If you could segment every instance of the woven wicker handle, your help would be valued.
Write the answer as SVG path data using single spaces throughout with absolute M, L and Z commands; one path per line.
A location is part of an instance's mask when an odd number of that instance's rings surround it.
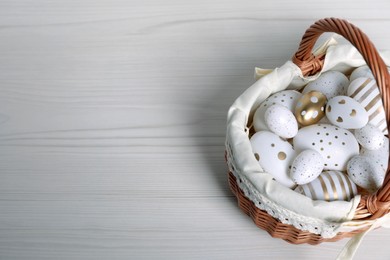
M 390 134 L 390 78 L 387 67 L 374 46 L 365 34 L 357 27 L 344 20 L 335 18 L 325 18 L 314 23 L 305 33 L 301 40 L 299 48 L 291 60 L 301 69 L 304 76 L 313 75 L 321 70 L 324 62 L 324 56 L 317 57 L 312 54 L 312 50 L 316 41 L 323 32 L 334 32 L 341 35 L 352 43 L 362 55 L 367 64 L 370 68 L 375 78 L 381 93 L 386 115 L 387 126 Z M 367 196 L 363 196 L 355 214 L 355 219 L 375 219 L 385 214 L 389 211 L 390 203 L 390 163 L 386 173 L 386 177 L 382 187 L 374 194 Z

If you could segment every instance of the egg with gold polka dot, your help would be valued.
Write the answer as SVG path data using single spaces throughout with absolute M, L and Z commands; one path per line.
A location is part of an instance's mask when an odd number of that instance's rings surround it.
M 320 92 L 316 91 L 311 91 L 304 94 L 298 99 L 295 109 L 294 113 L 296 118 L 298 122 L 301 126 L 306 126 L 314 124 L 321 120 L 325 115 L 325 108 L 327 101 L 326 96 Z
M 341 171 L 346 170 L 348 161 L 354 156 L 359 154 L 359 145 L 355 137 L 351 132 L 340 127 L 328 124 L 317 124 L 301 128 L 293 140 L 294 149 L 298 152 L 309 149 L 314 150 L 321 154 L 321 155 L 324 160 L 324 170 L 337 170 Z
M 284 140 L 277 135 L 271 132 L 267 131 L 259 131 L 251 137 L 250 141 L 255 159 L 258 161 L 262 169 L 266 172 L 272 175 L 275 180 L 285 186 L 291 188 L 295 186 L 295 184 L 290 177 L 289 173 L 293 161 L 297 155 L 294 149 L 290 143 Z

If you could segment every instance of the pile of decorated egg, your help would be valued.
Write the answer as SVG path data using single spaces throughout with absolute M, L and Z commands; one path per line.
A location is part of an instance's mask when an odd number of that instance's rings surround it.
M 349 200 L 357 194 L 357 185 L 369 192 L 374 192 L 382 185 L 388 165 L 389 147 L 389 139 L 385 137 L 387 126 L 384 110 L 379 90 L 368 67 L 356 68 L 350 76 L 350 81 L 342 72 L 332 71 L 325 72 L 316 79 L 305 86 L 301 93 L 294 90 L 287 90 L 275 93 L 262 102 L 255 112 L 253 118 L 253 127 L 256 132 L 250 140 L 255 158 L 264 171 L 272 175 L 274 180 L 314 200 Z

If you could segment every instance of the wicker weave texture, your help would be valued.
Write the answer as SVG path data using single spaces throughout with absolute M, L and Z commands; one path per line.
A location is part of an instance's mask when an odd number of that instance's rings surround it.
M 390 133 L 390 76 L 386 65 L 373 44 L 366 35 L 357 27 L 345 20 L 334 18 L 326 18 L 316 22 L 307 29 L 301 40 L 298 50 L 291 60 L 302 70 L 303 75 L 311 75 L 315 74 L 321 70 L 324 62 L 324 56 L 316 57 L 312 55 L 312 50 L 316 41 L 323 32 L 334 32 L 340 34 L 350 42 L 362 55 L 374 76 L 382 96 L 382 100 L 386 115 L 387 126 Z M 356 211 L 354 219 L 376 219 L 388 213 L 390 206 L 390 163 L 386 173 L 386 177 L 382 187 L 376 193 L 365 196 L 362 196 L 361 202 Z
M 390 78 L 387 67 L 374 46 L 365 34 L 357 27 L 344 20 L 335 18 L 327 18 L 315 22 L 304 34 L 298 50 L 291 60 L 301 69 L 303 75 L 311 75 L 315 74 L 321 70 L 324 62 L 324 55 L 317 57 L 312 54 L 312 50 L 316 41 L 323 32 L 334 32 L 343 36 L 353 44 L 360 52 L 371 69 L 376 80 L 382 96 L 382 99 L 386 114 L 387 125 L 390 133 Z M 344 233 L 339 233 L 334 237 L 330 239 L 325 239 L 320 235 L 301 230 L 291 225 L 285 224 L 274 218 L 266 212 L 256 207 L 254 203 L 247 198 L 237 184 L 237 181 L 233 173 L 229 172 L 229 184 L 232 191 L 237 197 L 239 208 L 252 218 L 255 224 L 259 227 L 265 230 L 273 237 L 282 239 L 290 243 L 297 244 L 307 243 L 314 245 L 324 242 L 328 242 L 337 241 L 343 238 L 350 237 L 364 231 L 364 229 L 356 230 L 352 232 Z M 372 219 L 376 219 L 388 213 L 390 208 L 390 162 L 387 170 L 386 176 L 382 187 L 376 193 L 362 196 L 360 203 L 355 212 L 354 220 Z
M 243 212 L 252 218 L 254 222 L 259 228 L 263 229 L 269 233 L 272 237 L 276 238 L 280 238 L 290 243 L 295 244 L 302 244 L 307 243 L 312 245 L 316 245 L 325 242 L 332 242 L 337 241 L 343 238 L 350 237 L 356 234 L 363 232 L 365 230 L 357 230 L 352 232 L 346 233 L 339 233 L 334 237 L 330 239 L 325 239 L 320 235 L 311 233 L 307 231 L 303 231 L 298 229 L 291 225 L 285 224 L 274 218 L 266 212 L 256 207 L 256 205 L 246 197 L 241 189 L 237 186 L 237 180 L 233 174 L 234 173 L 229 172 L 228 176 L 229 180 L 229 185 L 231 190 L 235 195 L 237 199 L 238 205 Z

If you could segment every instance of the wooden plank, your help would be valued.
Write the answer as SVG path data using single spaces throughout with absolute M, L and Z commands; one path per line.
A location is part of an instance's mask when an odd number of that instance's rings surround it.
M 253 82 L 254 66 L 272 68 L 283 64 L 294 52 L 305 29 L 318 18 L 336 16 L 349 19 L 364 30 L 380 49 L 389 49 L 390 39 L 388 34 L 390 5 L 388 1 L 339 1 L 333 0 L 309 4 L 305 1 L 183 1 L 175 0 L 159 1 L 121 0 L 105 1 L 77 0 L 51 2 L 46 0 L 28 1 L 3 0 L 0 6 L 0 259 L 255 259 L 329 259 L 335 257 L 346 241 L 316 246 L 295 246 L 270 237 L 255 227 L 250 219 L 240 212 L 227 186 L 226 169 L 223 156 L 225 135 L 226 113 L 232 102 Z M 390 240 L 390 232 L 382 229 L 368 235 L 356 259 L 388 259 L 390 255 L 379 242 Z

